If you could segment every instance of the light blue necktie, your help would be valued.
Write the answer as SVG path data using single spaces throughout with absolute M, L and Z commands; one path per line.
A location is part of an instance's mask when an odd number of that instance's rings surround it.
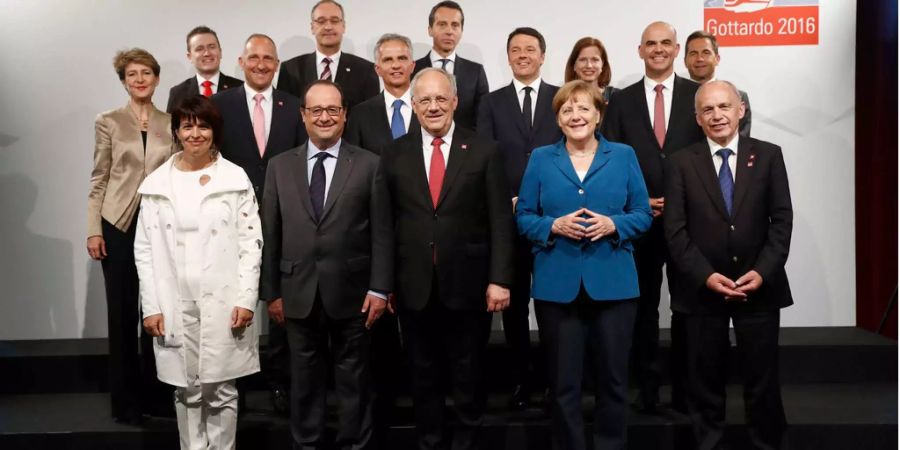
M 398 99 L 392 103 L 393 111 L 391 122 L 391 128 L 392 138 L 396 139 L 406 134 L 405 122 L 401 113 L 401 108 L 404 103 L 402 100 Z
M 734 181 L 728 161 L 729 157 L 733 154 L 733 150 L 726 148 L 722 148 L 715 153 L 722 158 L 722 164 L 718 173 L 718 178 L 728 215 L 732 216 L 734 185 Z

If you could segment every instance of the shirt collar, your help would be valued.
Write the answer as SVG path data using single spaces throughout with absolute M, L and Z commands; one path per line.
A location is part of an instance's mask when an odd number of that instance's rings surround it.
M 312 159 L 317 154 L 323 151 L 327 153 L 334 158 L 338 158 L 340 147 L 343 140 L 339 138 L 334 145 L 330 147 L 325 149 L 318 149 L 311 139 L 308 141 L 307 160 Z
M 411 92 L 409 88 L 399 97 L 395 97 L 389 92 L 385 89 L 383 92 L 386 106 L 388 107 L 392 107 L 395 100 L 403 100 L 404 104 L 411 107 Z
M 720 145 L 711 139 L 707 137 L 707 142 L 709 146 L 711 154 L 714 156 L 719 149 L 726 148 L 731 149 L 736 157 L 738 150 L 739 133 L 736 133 L 733 139 L 724 146 Z
M 643 79 L 644 81 L 645 90 L 649 92 L 653 92 L 657 84 L 662 84 L 665 90 L 669 91 L 671 93 L 673 89 L 675 73 L 674 74 L 674 70 L 662 83 L 658 83 L 645 75 Z
M 273 88 L 271 85 L 264 90 L 259 92 L 255 90 L 249 86 L 245 83 L 244 85 L 248 101 L 253 101 L 254 96 L 258 93 L 263 95 L 265 101 L 271 102 L 273 93 Z
M 455 129 L 455 121 L 453 121 L 446 135 L 441 137 L 445 143 L 449 144 L 452 139 Z M 421 129 L 423 141 L 423 144 L 429 145 L 435 137 L 430 133 L 423 127 Z
M 442 59 L 447 59 L 451 62 L 455 64 L 456 55 L 455 50 L 449 54 L 446 58 L 443 57 L 438 53 L 432 49 L 430 52 L 430 58 L 432 65 L 438 63 Z
M 340 50 L 332 55 L 326 55 L 322 53 L 318 50 L 316 50 L 316 62 L 317 66 L 322 64 L 323 59 L 327 57 L 332 60 L 331 66 L 333 73 L 336 66 L 341 56 L 342 52 Z
M 216 72 L 216 74 L 209 78 L 204 77 L 199 74 L 196 75 L 198 85 L 202 86 L 203 82 L 207 80 L 211 82 L 213 86 L 219 86 L 220 74 L 220 72 Z
M 513 78 L 512 82 L 515 88 L 517 94 L 522 91 L 524 87 L 528 86 L 532 88 L 534 93 L 537 94 L 543 78 L 539 77 L 533 81 L 529 84 L 525 84 L 518 80 Z

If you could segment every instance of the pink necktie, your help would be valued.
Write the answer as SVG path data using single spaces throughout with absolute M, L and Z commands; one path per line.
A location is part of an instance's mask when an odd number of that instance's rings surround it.
M 254 112 L 253 113 L 253 127 L 254 133 L 260 156 L 264 155 L 266 146 L 265 127 L 265 115 L 262 108 L 261 103 L 264 98 L 263 94 L 257 93 L 253 98 L 255 102 Z
M 653 123 L 654 133 L 661 150 L 663 149 L 665 140 L 666 132 L 664 101 L 662 92 L 664 87 L 662 84 L 657 84 L 654 89 L 656 93 L 654 111 L 654 125 Z
M 435 137 L 432 142 L 433 148 L 430 165 L 429 176 L 429 184 L 430 192 L 434 207 L 436 208 L 438 203 L 439 198 L 445 173 L 445 163 L 441 147 L 443 141 L 440 137 Z

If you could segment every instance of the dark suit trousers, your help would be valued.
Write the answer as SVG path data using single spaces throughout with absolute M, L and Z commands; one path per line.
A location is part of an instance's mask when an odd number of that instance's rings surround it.
M 722 444 L 725 430 L 726 383 L 728 378 L 729 318 L 733 321 L 740 372 L 743 380 L 746 421 L 750 438 L 750 447 L 756 449 L 778 449 L 780 445 L 786 422 L 780 391 L 778 361 L 779 310 L 761 312 L 702 315 L 684 315 L 687 355 L 687 404 L 698 448 L 702 450 L 719 449 Z
M 512 364 L 512 381 L 513 385 L 528 383 L 528 375 L 531 367 L 530 354 L 529 304 L 531 299 L 531 277 L 533 265 L 532 243 L 520 237 L 517 241 L 516 252 L 515 282 L 510 291 L 510 306 L 502 312 L 503 328 L 506 342 L 509 348 L 510 363 Z
M 491 314 L 486 312 L 449 310 L 439 300 L 435 281 L 428 302 L 422 311 L 401 310 L 400 315 L 401 327 L 412 370 L 412 390 L 419 450 L 444 449 L 464 450 L 477 448 L 477 434 L 482 423 L 486 404 L 486 394 L 482 377 L 484 353 L 490 328 Z M 444 408 L 446 395 L 443 386 L 444 376 L 449 373 L 450 391 L 453 401 L 453 411 L 458 424 L 451 438 L 445 432 Z
M 648 233 L 635 243 L 634 257 L 637 271 L 640 293 L 636 318 L 634 325 L 634 334 L 632 346 L 632 363 L 642 402 L 646 404 L 655 404 L 659 402 L 660 362 L 658 353 L 659 341 L 659 314 L 660 292 L 663 276 L 663 267 L 667 259 L 667 253 L 661 220 L 655 219 Z
M 167 408 L 171 409 L 171 387 L 167 387 L 156 379 L 155 360 L 152 345 L 152 338 L 142 329 L 140 311 L 138 278 L 134 258 L 133 246 L 137 221 L 137 213 L 127 232 L 120 231 L 104 219 L 101 224 L 108 257 L 101 260 L 106 294 L 108 318 L 109 368 L 109 386 L 113 417 L 125 419 L 136 416 L 143 412 L 158 413 L 147 407 L 156 406 L 155 398 L 161 393 Z M 141 339 L 137 338 L 140 326 Z
M 285 389 L 289 384 L 290 379 L 289 366 L 290 354 L 285 326 L 279 324 L 270 319 L 268 329 L 268 345 L 264 356 L 266 364 L 264 371 L 265 378 L 270 388 L 280 387 Z
M 290 425 L 294 450 L 309 450 L 327 448 L 350 449 L 367 449 L 372 444 L 374 390 L 370 369 L 370 336 L 365 327 L 366 316 L 361 314 L 348 319 L 337 320 L 327 317 L 318 294 L 309 316 L 303 319 L 288 318 L 285 323 L 291 359 Z M 338 406 L 338 426 L 334 447 L 324 441 L 326 426 L 326 398 L 329 361 L 333 361 L 334 383 Z
M 626 400 L 628 393 L 628 356 L 638 304 L 635 300 L 615 301 L 592 301 L 582 287 L 577 300 L 567 304 L 536 300 L 535 305 L 544 348 L 546 352 L 552 402 L 551 417 L 554 450 L 583 450 L 587 449 L 582 412 L 582 382 L 585 358 L 593 367 L 595 396 L 593 449 L 626 449 Z

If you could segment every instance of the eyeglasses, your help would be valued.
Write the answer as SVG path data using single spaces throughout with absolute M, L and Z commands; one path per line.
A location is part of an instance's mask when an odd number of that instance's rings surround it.
M 442 96 L 438 96 L 433 98 L 429 97 L 413 98 L 413 102 L 422 107 L 426 107 L 430 106 L 434 101 L 440 106 L 444 106 L 449 103 L 450 99 Z
M 338 17 L 334 17 L 328 18 L 321 17 L 312 21 L 313 23 L 319 26 L 325 26 L 326 24 L 330 24 L 334 26 L 340 25 L 343 21 L 343 19 Z
M 342 113 L 343 107 L 332 106 L 328 107 L 320 107 L 316 107 L 308 108 L 302 108 L 309 114 L 314 117 L 318 117 L 322 116 L 323 112 L 332 117 L 337 117 Z

